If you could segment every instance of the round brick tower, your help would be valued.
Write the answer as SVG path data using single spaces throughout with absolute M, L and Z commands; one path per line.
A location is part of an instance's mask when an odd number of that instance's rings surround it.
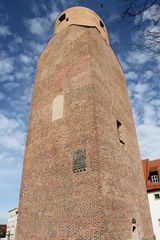
M 82 7 L 74 7 L 66 10 L 58 16 L 55 25 L 55 33 L 47 44 L 38 60 L 36 76 L 31 106 L 22 179 L 16 240 L 51 240 L 132 240 L 152 239 L 152 229 L 149 212 L 146 192 L 134 123 L 122 69 L 113 51 L 110 47 L 106 28 L 104 23 L 96 13 L 89 9 Z

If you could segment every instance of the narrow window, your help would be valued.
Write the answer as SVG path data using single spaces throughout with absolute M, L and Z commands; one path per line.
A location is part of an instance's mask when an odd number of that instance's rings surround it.
M 64 96 L 62 95 L 57 96 L 53 101 L 52 114 L 52 121 L 63 118 L 63 110 L 64 100 Z
M 132 230 L 131 228 L 132 232 L 132 240 L 139 240 L 139 238 L 136 224 L 132 224 Z
M 118 135 L 120 143 L 125 145 L 125 143 L 122 136 L 122 126 L 121 121 L 120 123 L 117 119 L 117 127 Z
M 100 25 L 103 29 L 104 27 L 104 25 L 102 21 L 100 19 Z
M 160 193 L 156 193 L 155 195 L 154 193 L 155 200 L 160 200 Z
M 133 232 L 136 231 L 136 227 L 134 225 L 132 229 Z
M 59 18 L 60 23 L 61 22 L 65 20 L 66 16 L 65 12 L 64 14 L 62 14 Z

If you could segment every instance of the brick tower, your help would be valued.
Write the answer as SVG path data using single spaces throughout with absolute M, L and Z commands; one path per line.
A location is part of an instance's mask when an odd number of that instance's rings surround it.
M 31 106 L 21 189 L 17 233 L 17 240 L 111 240 L 152 239 L 152 230 L 142 169 L 132 114 L 122 69 L 114 53 L 109 44 L 106 27 L 98 15 L 91 10 L 83 7 L 74 7 L 64 11 L 57 19 L 55 25 L 55 33 L 47 44 L 38 61 L 36 77 Z

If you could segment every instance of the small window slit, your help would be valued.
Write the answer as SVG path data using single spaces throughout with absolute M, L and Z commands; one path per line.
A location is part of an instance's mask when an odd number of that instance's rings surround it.
M 120 143 L 125 145 L 125 142 L 123 141 L 122 134 L 122 123 L 117 120 L 117 128 L 119 140 Z
M 100 19 L 100 25 L 103 29 L 104 27 L 104 25 L 102 21 Z

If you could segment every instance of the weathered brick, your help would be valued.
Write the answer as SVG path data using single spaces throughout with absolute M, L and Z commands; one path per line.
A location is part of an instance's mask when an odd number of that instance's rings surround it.
M 142 169 L 133 119 L 124 77 L 121 67 L 113 51 L 108 43 L 96 28 L 72 25 L 67 27 L 52 37 L 43 51 L 38 61 L 37 70 L 30 113 L 30 118 L 27 137 L 20 200 L 17 231 L 17 240 L 40 240 L 44 239 L 65 240 L 128 240 L 132 239 L 131 227 L 133 218 L 135 218 L 140 239 L 152 236 L 152 230 Z M 83 148 L 86 152 L 86 171 L 73 173 L 73 159 L 74 153 Z M 59 95 L 64 95 L 64 107 L 63 118 L 52 121 L 52 107 L 53 99 Z M 117 126 L 117 120 L 122 124 L 122 137 L 125 144 L 120 143 Z

